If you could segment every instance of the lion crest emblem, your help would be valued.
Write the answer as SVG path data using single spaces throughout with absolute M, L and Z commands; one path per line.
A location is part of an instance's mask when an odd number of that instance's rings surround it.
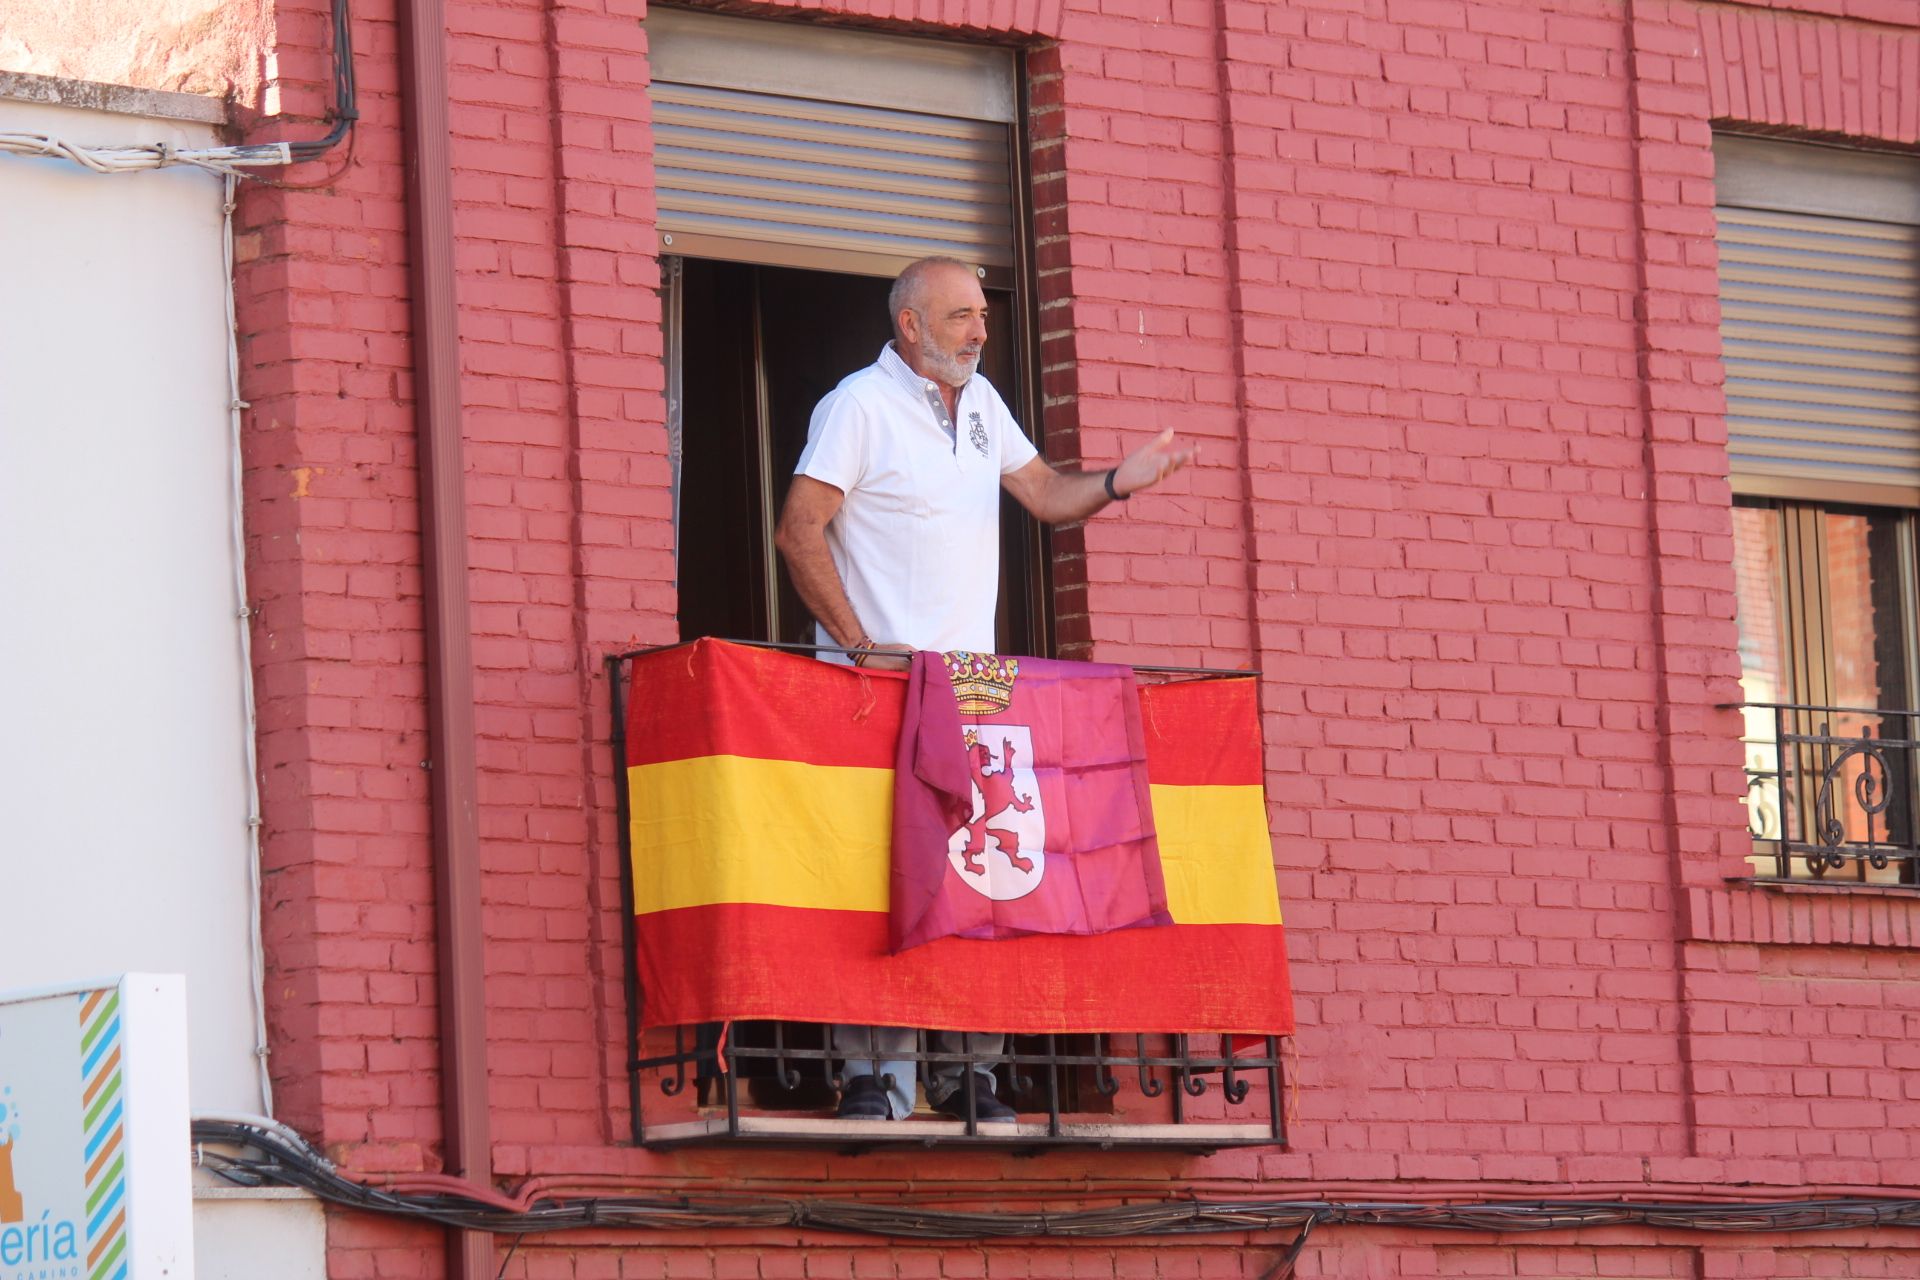
M 1044 874 L 1045 817 L 1033 763 L 1032 732 L 1028 726 L 991 723 L 964 729 L 973 803 L 968 820 L 950 834 L 949 859 L 963 884 L 995 901 L 1011 901 L 1034 891 Z M 1019 659 L 956 650 L 942 655 L 961 713 L 985 720 L 1010 711 L 1019 674 Z

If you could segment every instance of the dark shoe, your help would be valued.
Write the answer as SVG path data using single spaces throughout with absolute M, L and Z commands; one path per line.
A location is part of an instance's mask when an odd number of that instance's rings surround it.
M 1017 1114 L 1013 1108 L 997 1098 L 990 1083 L 981 1080 L 973 1096 L 976 1121 L 983 1123 L 1003 1123 L 1015 1121 Z M 967 1114 L 967 1090 L 963 1085 L 955 1089 L 945 1100 L 934 1104 L 934 1111 L 964 1121 Z
M 839 1119 L 886 1120 L 891 1116 L 887 1093 L 872 1074 L 863 1074 L 845 1080 L 836 1115 Z

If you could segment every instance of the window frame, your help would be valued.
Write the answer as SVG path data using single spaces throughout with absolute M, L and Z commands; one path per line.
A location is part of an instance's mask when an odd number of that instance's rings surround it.
M 1866 856 L 1844 855 L 1846 862 L 1816 863 L 1820 813 L 1839 814 L 1841 801 L 1820 792 L 1843 778 L 1846 759 L 1866 751 L 1830 728 L 1836 713 L 1835 625 L 1826 522 L 1829 516 L 1890 517 L 1896 519 L 1895 570 L 1900 601 L 1896 640 L 1907 704 L 1920 703 L 1920 514 L 1910 509 L 1736 494 L 1735 508 L 1767 511 L 1775 518 L 1781 557 L 1771 589 L 1779 610 L 1781 675 L 1786 683 L 1776 703 L 1742 703 L 1743 708 L 1771 710 L 1772 734 L 1755 738 L 1750 727 L 1742 737 L 1750 831 L 1756 847 L 1748 859 L 1755 879 L 1796 884 L 1816 883 L 1872 888 L 1920 886 L 1920 838 L 1912 829 L 1920 810 L 1920 705 L 1878 708 L 1879 723 L 1904 725 L 1899 738 L 1887 739 L 1879 752 L 1896 751 L 1904 797 L 1888 797 L 1887 808 L 1901 801 L 1882 841 L 1838 839 L 1831 848 L 1893 847 L 1892 821 L 1907 826 L 1906 852 L 1891 854 L 1887 866 L 1876 866 Z M 1755 823 L 1754 804 L 1770 778 L 1774 788 L 1773 813 Z M 1744 748 L 1757 744 L 1772 750 L 1771 769 L 1763 752 L 1757 766 Z M 1895 869 L 1896 881 L 1869 879 L 1869 869 Z M 1897 771 L 1884 767 L 1881 774 L 1891 782 Z
M 1017 386 L 997 388 L 1043 458 L 1052 456 L 1042 383 L 1040 310 L 1042 301 L 1035 248 L 1032 137 L 1027 50 L 988 49 L 955 41 L 929 41 L 889 35 L 878 39 L 947 46 L 959 64 L 982 55 L 1005 59 L 1011 68 L 1012 119 L 1006 122 L 1010 175 L 1012 268 L 983 267 L 983 286 L 1010 294 L 1011 362 Z M 790 268 L 883 279 L 907 263 L 865 254 L 825 251 L 795 256 L 774 245 L 741 257 L 739 244 L 717 247 L 683 234 L 662 233 L 660 287 L 676 570 L 681 552 L 681 480 L 685 443 L 683 418 L 683 262 L 691 257 L 761 268 Z M 1052 658 L 1058 649 L 1052 532 L 1002 493 L 999 611 L 1004 619 L 1008 651 Z M 763 610 L 769 634 L 732 638 L 777 641 L 779 578 L 784 574 L 771 540 L 778 513 L 771 507 L 774 484 L 763 361 L 754 351 L 758 426 L 760 518 L 765 529 L 761 554 L 769 598 Z M 848 37 L 856 54 L 874 33 L 817 31 L 804 24 L 757 19 L 731 19 L 765 29 L 772 49 L 793 41 Z M 897 74 L 881 87 L 885 94 L 917 93 L 925 100 L 903 103 L 932 112 L 939 103 L 928 86 Z

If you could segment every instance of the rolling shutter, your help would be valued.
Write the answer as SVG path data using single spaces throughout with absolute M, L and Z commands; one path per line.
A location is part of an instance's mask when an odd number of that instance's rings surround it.
M 1721 311 L 1730 457 L 1735 488 L 1746 492 L 1920 505 L 1920 163 L 1892 157 L 1741 138 L 1716 140 Z
M 658 9 L 649 18 L 658 224 L 663 252 L 890 276 L 915 258 L 944 253 L 1006 276 L 1014 265 L 1013 80 L 1011 56 L 1003 51 Z

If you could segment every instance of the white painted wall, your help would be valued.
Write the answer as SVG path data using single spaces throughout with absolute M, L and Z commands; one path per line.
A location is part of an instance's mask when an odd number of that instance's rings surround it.
M 249 895 L 241 665 L 233 584 L 221 180 L 186 168 L 102 177 L 62 161 L 0 156 L 0 738 L 0 988 L 83 980 L 135 969 L 186 975 L 192 1110 L 258 1111 L 247 937 Z M 219 145 L 212 127 L 0 100 L 0 131 L 52 132 L 77 143 Z
M 228 1187 L 203 1189 L 194 1201 L 195 1265 L 194 1280 L 325 1280 L 326 1223 L 320 1202 L 303 1192 L 284 1188 L 241 1189 Z
M 250 896 L 242 669 L 234 584 L 221 179 L 187 168 L 102 177 L 63 162 L 0 155 L 0 608 L 0 989 L 90 979 L 132 970 L 185 974 L 191 1111 L 259 1112 L 248 941 Z M 195 1273 L 203 1280 L 321 1280 L 325 1273 L 325 1218 L 319 1203 L 301 1191 L 230 1189 L 203 1171 L 196 1175 L 192 1218 Z M 0 99 L 0 130 L 51 133 L 82 144 L 219 145 L 211 126 Z

